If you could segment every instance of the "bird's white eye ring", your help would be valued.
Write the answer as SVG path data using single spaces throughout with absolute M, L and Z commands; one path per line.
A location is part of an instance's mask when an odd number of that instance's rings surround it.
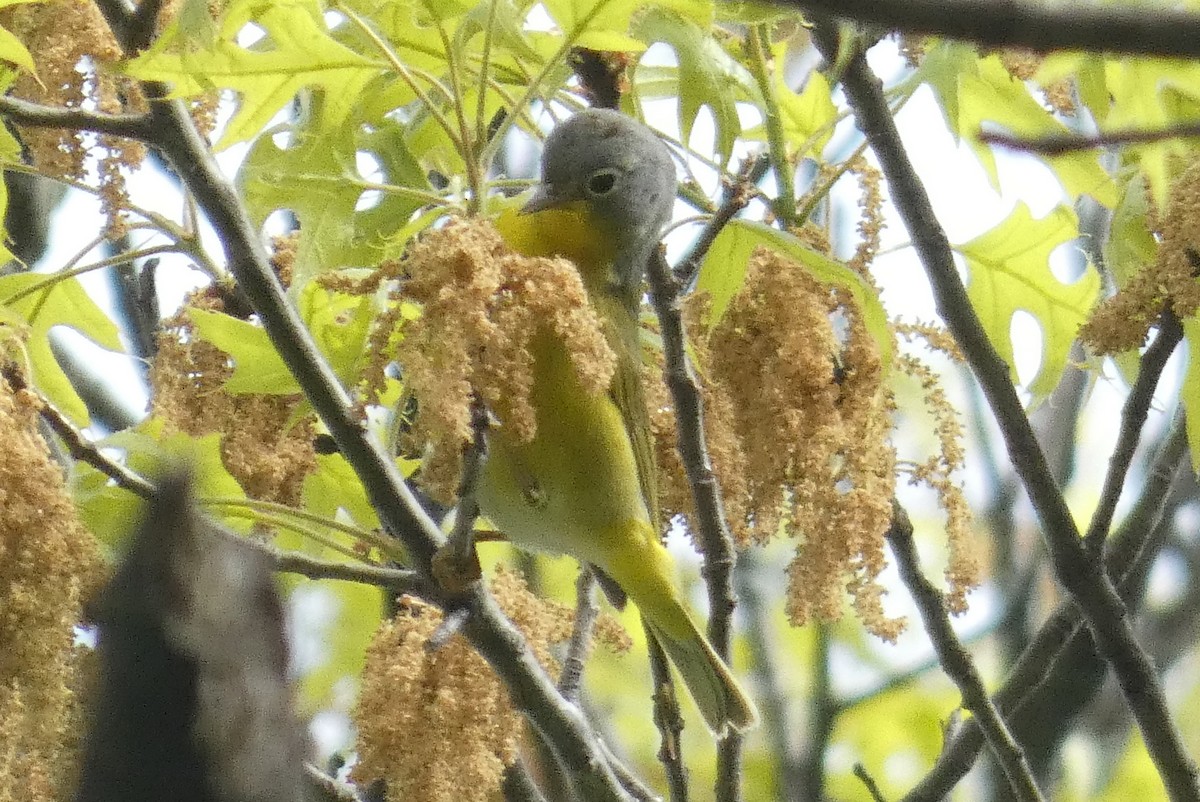
M 597 197 L 606 195 L 612 192 L 616 188 L 618 175 L 616 170 L 612 168 L 603 168 L 596 171 L 588 178 L 586 186 L 589 194 Z

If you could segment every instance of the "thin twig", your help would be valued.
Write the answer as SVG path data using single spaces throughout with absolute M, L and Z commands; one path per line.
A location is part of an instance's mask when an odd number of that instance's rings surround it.
M 404 593 L 427 599 L 436 598 L 436 594 L 428 581 L 412 570 L 361 564 L 345 563 L 321 560 L 300 553 L 279 551 L 268 544 L 230 534 L 250 543 L 259 550 L 271 556 L 276 571 L 300 575 L 312 580 L 331 579 L 375 586 L 399 593 Z
M 735 178 L 726 185 L 721 204 L 709 219 L 687 253 L 674 268 L 673 274 L 680 288 L 689 288 L 698 274 L 703 260 L 725 225 L 746 207 L 755 195 L 757 185 L 771 165 L 771 156 L 763 152 L 745 163 Z
M 660 734 L 660 747 L 657 756 L 663 767 L 667 783 L 670 802 L 688 802 L 688 773 L 683 761 L 681 734 L 684 728 L 684 724 L 668 660 L 659 642 L 647 626 L 646 631 L 653 688 L 653 719 Z
M 622 763 L 613 753 L 610 747 L 602 740 L 600 744 L 600 749 L 610 763 L 624 791 L 630 795 L 637 802 L 661 802 L 661 796 L 657 794 L 647 786 Z
M 505 770 L 501 788 L 505 802 L 548 802 L 533 780 L 525 760 L 519 759 Z
M 1043 799 L 1021 750 L 990 699 L 977 669 L 954 631 L 941 592 L 922 574 L 913 536 L 913 528 L 907 512 L 898 502 L 893 502 L 893 521 L 886 536 L 896 560 L 901 580 L 908 589 L 919 610 L 927 632 L 945 673 L 956 684 L 962 696 L 963 707 L 973 713 L 997 761 L 1003 770 L 1014 798 L 1026 802 L 1039 802 Z
M 571 637 L 567 647 L 558 683 L 558 689 L 564 698 L 578 705 L 585 663 L 590 647 L 596 622 L 599 614 L 599 607 L 596 596 L 596 579 L 590 566 L 583 565 L 576 581 L 576 608 Z
M 1168 360 L 1184 337 L 1182 327 L 1176 315 L 1169 307 L 1161 312 L 1158 336 L 1141 357 L 1137 378 L 1126 397 L 1122 410 L 1117 440 L 1112 451 L 1099 500 L 1084 538 L 1085 545 L 1093 555 L 1098 554 L 1105 542 L 1127 473 L 1132 462 L 1158 382 Z
M 465 607 L 459 607 L 452 609 L 446 610 L 442 619 L 424 645 L 426 651 L 432 653 L 442 648 L 464 627 L 470 615 L 470 609 Z
M 1133 144 L 1148 144 L 1173 139 L 1200 138 L 1200 123 L 1189 121 L 1159 128 L 1118 130 L 1091 135 L 1072 133 L 1063 133 L 1032 137 L 1022 137 L 999 132 L 982 131 L 976 136 L 981 143 L 1001 146 L 1012 150 L 1048 156 L 1055 156 L 1103 147 L 1112 147 Z
M 737 603 L 732 578 L 734 558 L 733 539 L 728 526 L 719 485 L 712 469 L 703 427 L 703 402 L 698 382 L 687 357 L 679 296 L 679 287 L 660 247 L 651 257 L 648 269 L 652 300 L 659 322 L 664 354 L 664 371 L 676 413 L 679 451 L 691 491 L 696 517 L 696 531 L 704 556 L 703 574 L 706 580 L 710 609 L 707 635 L 718 655 L 728 662 L 732 638 L 732 615 Z M 738 802 L 741 798 L 741 736 L 735 733 L 718 742 L 717 802 Z
M 864 785 L 873 802 L 886 802 L 884 797 L 876 782 L 866 769 L 862 763 L 855 763 L 853 769 L 854 774 Z
M 353 786 L 341 782 L 321 770 L 309 762 L 305 762 L 302 767 L 306 785 L 317 802 L 363 802 L 363 798 L 357 793 Z
M 853 708 L 867 703 L 918 680 L 926 674 L 941 667 L 939 662 L 935 656 L 909 668 L 887 676 L 872 687 L 835 699 L 836 714 L 840 714 Z M 987 627 L 972 633 L 969 637 L 961 639 L 964 645 L 969 646 L 993 636 L 993 627 Z
M 1071 50 L 1178 57 L 1200 58 L 1200 15 L 1157 5 L 1150 14 L 1145 7 L 1073 3 L 1065 4 L 1046 4 L 1025 0 L 825 0 L 774 0 L 777 4 L 798 8 L 809 20 L 828 15 L 882 26 L 888 29 L 962 39 L 995 48 L 1016 47 L 1042 52 Z
M 109 457 L 83 434 L 52 402 L 30 386 L 22 372 L 11 362 L 0 369 L 4 379 L 14 391 L 24 391 L 34 394 L 38 400 L 40 417 L 63 442 L 72 457 L 93 467 L 113 480 L 120 487 L 146 499 L 154 497 L 156 489 L 153 483 Z
M 1200 800 L 1197 768 L 1187 751 L 1167 705 L 1163 688 L 1149 655 L 1140 647 L 1121 599 L 1100 562 L 1088 553 L 1009 377 L 1009 366 L 1000 358 L 972 306 L 952 256 L 948 240 L 933 211 L 929 198 L 905 151 L 876 75 L 871 72 L 861 51 L 837 62 L 844 64 L 843 87 L 861 129 L 871 143 L 891 190 L 892 200 L 906 226 L 933 289 L 939 313 L 956 340 L 982 388 L 1002 432 L 1010 458 L 1040 522 L 1041 530 L 1056 576 L 1078 606 L 1095 636 L 1098 650 L 1112 666 L 1150 754 L 1172 800 Z M 828 19 L 817 19 L 813 38 L 830 64 L 839 59 L 838 27 Z
M 471 405 L 472 439 L 466 450 L 458 492 L 458 501 L 454 526 L 447 545 L 453 552 L 456 561 L 460 566 L 475 561 L 474 525 L 480 511 L 474 494 L 487 456 L 487 431 L 490 423 L 487 410 L 480 398 L 474 398 Z
M 242 541 L 269 557 L 275 570 L 304 576 L 311 579 L 334 579 L 378 586 L 429 597 L 429 586 L 416 571 L 374 566 L 323 561 L 303 554 L 280 551 L 269 544 L 242 537 L 214 523 L 219 531 L 231 538 Z M 37 394 L 40 407 L 39 414 L 66 446 L 71 456 L 93 467 L 113 480 L 118 486 L 143 498 L 153 498 L 158 489 L 152 482 L 112 459 L 87 438 L 49 401 L 29 387 L 23 376 L 11 365 L 0 370 L 4 378 L 14 390 L 23 390 Z

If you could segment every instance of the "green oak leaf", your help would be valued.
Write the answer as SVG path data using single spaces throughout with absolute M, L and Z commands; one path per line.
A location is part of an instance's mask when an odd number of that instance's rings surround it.
M 217 145 L 217 150 L 252 138 L 304 88 L 323 89 L 324 113 L 332 120 L 343 119 L 350 113 L 367 83 L 386 67 L 344 46 L 330 37 L 320 6 L 313 0 L 235 0 L 225 12 L 217 38 L 200 49 L 187 49 L 177 22 L 148 50 L 125 65 L 125 72 L 134 78 L 172 83 L 171 97 L 190 97 L 218 88 L 239 92 L 238 108 Z M 261 28 L 267 34 L 261 42 L 244 48 L 237 39 L 249 22 Z
M 300 393 L 300 387 L 262 327 L 248 321 L 215 311 L 192 308 L 187 311 L 198 337 L 228 354 L 233 361 L 233 373 L 226 382 L 225 389 L 232 394 L 248 394 L 289 395 Z
M 0 59 L 11 63 L 30 73 L 36 73 L 36 67 L 32 56 L 26 46 L 17 36 L 7 29 L 0 27 Z M 13 6 L 39 2 L 43 0 L 0 0 L 0 9 L 7 8 Z
M 116 352 L 123 352 L 117 326 L 96 304 L 74 277 L 63 278 L 56 275 L 26 272 L 0 277 L 0 306 L 29 328 L 29 336 L 26 347 L 33 374 L 33 384 L 75 423 L 86 426 L 89 420 L 86 406 L 53 355 L 49 337 L 52 329 L 60 325 L 72 328 L 101 347 Z
M 1021 81 L 1011 76 L 996 54 L 980 60 L 971 46 L 942 41 L 931 50 L 918 72 L 919 78 L 929 84 L 942 110 L 949 129 L 958 138 L 965 138 L 988 175 L 994 189 L 999 190 L 999 176 L 991 147 L 978 141 L 979 132 L 999 126 L 1017 136 L 1030 137 L 1067 133 L 1068 129 L 1052 115 Z M 1116 201 L 1116 187 L 1094 151 L 1082 151 L 1043 159 L 1073 200 L 1086 193 L 1110 208 Z
M 1045 399 L 1057 384 L 1067 364 L 1070 350 L 1078 331 L 1099 298 L 1101 282 L 1098 272 L 1089 264 L 1080 278 L 1067 285 L 1053 275 L 1049 261 L 1052 250 L 1079 237 L 1076 214 L 1068 206 L 1059 206 L 1038 221 L 1033 218 L 1027 206 L 1019 203 L 1012 214 L 993 229 L 956 248 L 966 259 L 969 273 L 968 296 L 991 342 L 1010 367 L 1014 365 L 1014 345 L 1010 333 L 1015 312 L 1024 311 L 1035 317 L 1042 331 L 1042 353 L 1038 370 L 1027 386 L 1035 404 Z
M 689 141 L 692 129 L 701 108 L 706 105 L 711 110 L 716 130 L 716 149 L 721 163 L 727 163 L 741 128 L 735 101 L 741 96 L 761 104 L 762 99 L 756 83 L 746 68 L 729 55 L 713 37 L 710 28 L 701 26 L 691 19 L 672 11 L 651 7 L 638 16 L 632 31 L 645 42 L 665 42 L 675 51 L 678 63 L 674 93 L 679 99 L 678 112 L 683 142 Z
M 559 27 L 562 35 L 569 38 L 574 46 L 602 51 L 639 52 L 645 49 L 645 43 L 631 33 L 632 20 L 637 13 L 664 8 L 673 10 L 690 18 L 707 29 L 711 24 L 714 14 L 713 3 L 702 0 L 668 0 L 656 3 L 647 3 L 642 0 L 544 0 L 543 5 Z

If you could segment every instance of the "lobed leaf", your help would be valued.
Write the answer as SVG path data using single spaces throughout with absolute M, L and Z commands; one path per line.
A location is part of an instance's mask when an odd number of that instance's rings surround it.
M 1079 237 L 1077 218 L 1073 210 L 1065 206 L 1057 207 L 1041 220 L 1034 220 L 1027 206 L 1022 203 L 1017 206 L 1011 215 L 993 229 L 955 249 L 967 259 L 969 277 L 968 294 L 986 332 L 1000 356 L 1012 367 L 1014 359 L 1011 325 L 1016 311 L 1029 312 L 1037 321 L 1043 333 L 1040 366 L 1027 388 L 1036 403 L 1045 398 L 1056 385 L 1067 364 L 1069 352 L 1079 329 L 1099 298 L 1101 283 L 1098 272 L 1089 263 L 1080 278 L 1067 285 L 1053 275 L 1049 261 L 1052 250 Z
M 35 386 L 73 421 L 85 427 L 89 420 L 88 409 L 54 356 L 50 343 L 50 331 L 57 326 L 65 326 L 73 329 L 103 348 L 119 353 L 123 351 L 117 326 L 96 304 L 79 283 L 77 278 L 25 272 L 0 277 L 0 308 L 4 308 L 30 329 L 27 349 L 33 374 L 32 379 Z
M 267 4 L 257 0 L 235 0 L 224 15 L 217 38 L 196 49 L 185 47 L 184 33 L 178 20 L 147 51 L 125 64 L 125 73 L 141 80 L 163 81 L 172 84 L 170 97 L 190 97 L 216 89 L 228 89 L 240 93 L 237 109 L 216 146 L 217 150 L 252 139 L 305 87 L 324 89 L 325 114 L 332 120 L 344 119 L 351 111 L 368 82 L 382 71 L 383 65 L 344 46 L 330 37 L 321 9 L 314 0 L 275 0 Z M 245 48 L 238 40 L 248 22 L 258 26 L 266 33 L 263 42 Z

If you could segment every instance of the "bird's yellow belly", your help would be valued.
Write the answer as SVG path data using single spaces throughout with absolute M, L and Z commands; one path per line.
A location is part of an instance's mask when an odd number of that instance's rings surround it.
M 589 394 L 581 386 L 563 344 L 547 334 L 534 339 L 535 369 L 531 400 L 536 412 L 537 432 L 532 442 L 522 443 L 505 433 L 502 422 L 490 432 L 488 457 L 476 492 L 481 511 L 512 542 L 530 549 L 568 554 L 605 568 L 613 559 L 614 533 L 630 531 L 629 521 L 649 522 L 639 483 L 636 462 L 621 414 L 607 393 Z M 653 527 L 634 528 L 653 533 Z

